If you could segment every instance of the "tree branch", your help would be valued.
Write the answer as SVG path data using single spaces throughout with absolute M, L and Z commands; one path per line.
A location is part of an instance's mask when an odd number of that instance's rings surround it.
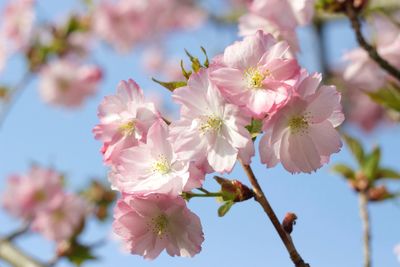
M 25 254 L 10 241 L 6 239 L 0 239 L 0 259 L 2 259 L 8 263 L 12 266 L 17 267 L 44 267 L 46 266 Z
M 346 14 L 350 21 L 358 42 L 361 47 L 368 53 L 369 57 L 373 60 L 383 69 L 388 73 L 399 81 L 400 81 L 400 70 L 395 67 L 379 55 L 375 47 L 374 47 L 367 42 L 364 37 L 361 30 L 361 23 L 359 19 L 357 11 L 353 7 L 352 1 L 346 1 Z
M 370 230 L 369 214 L 368 209 L 368 198 L 366 192 L 360 192 L 359 195 L 359 202 L 360 216 L 362 221 L 363 227 L 363 243 L 364 263 L 364 267 L 371 267 L 371 256 L 370 237 L 371 239 Z
M 301 256 L 297 251 L 290 235 L 286 233 L 271 206 L 268 201 L 257 180 L 254 173 L 250 166 L 245 164 L 240 160 L 242 166 L 252 185 L 255 196 L 256 201 L 260 204 L 269 218 L 285 246 L 289 254 L 292 261 L 296 267 L 310 267 L 309 263 L 305 263 Z

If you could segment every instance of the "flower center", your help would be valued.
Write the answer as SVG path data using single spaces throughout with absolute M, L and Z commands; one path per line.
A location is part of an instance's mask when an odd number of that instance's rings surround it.
M 296 116 L 292 117 L 289 121 L 289 127 L 291 131 L 291 133 L 295 133 L 294 134 L 301 132 L 305 132 L 308 128 L 309 124 L 308 118 L 307 117 L 303 115 L 304 116 Z
M 38 202 L 40 202 L 46 200 L 46 193 L 42 190 L 38 190 L 40 191 L 36 191 L 33 196 L 33 199 Z
M 210 131 L 219 131 L 221 128 L 223 124 L 223 120 L 220 118 L 214 115 L 210 115 L 212 116 L 207 116 L 206 118 L 200 126 L 200 131 L 204 133 Z
M 119 126 L 119 130 L 122 134 L 128 136 L 126 135 L 131 135 L 135 130 L 135 121 L 130 121 L 128 122 L 123 124 Z
M 168 174 L 171 170 L 171 167 L 167 159 L 164 155 L 160 155 L 157 161 L 153 163 L 152 168 L 153 172 L 155 172 L 162 175 Z
M 168 219 L 164 214 L 161 214 L 151 220 L 152 229 L 153 233 L 159 236 L 160 236 L 164 235 L 167 231 L 168 225 L 169 224 Z
M 270 72 L 267 70 L 263 71 L 265 72 L 260 72 L 260 70 L 256 68 L 252 67 L 245 71 L 245 77 L 247 84 L 248 87 L 253 89 L 257 89 L 262 88 L 262 83 L 266 77 L 270 76 Z

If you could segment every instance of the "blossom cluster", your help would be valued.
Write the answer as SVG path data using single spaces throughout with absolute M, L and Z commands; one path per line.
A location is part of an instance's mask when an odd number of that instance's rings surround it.
M 144 99 L 142 89 L 132 80 L 120 82 L 115 95 L 107 96 L 100 105 L 98 114 L 100 122 L 93 130 L 95 138 L 103 142 L 102 150 L 104 161 L 110 168 L 109 179 L 113 188 L 121 192 L 122 196 L 115 209 L 114 232 L 121 237 L 130 252 L 153 260 L 164 248 L 169 255 L 192 256 L 200 251 L 203 235 L 198 217 L 187 208 L 181 194 L 201 186 L 207 173 L 230 173 L 238 160 L 249 165 L 256 151 L 252 137 L 260 135 L 259 149 L 261 162 L 272 168 L 279 162 L 291 173 L 311 173 L 329 161 L 331 154 L 338 152 L 342 145 L 339 135 L 335 129 L 344 119 L 340 102 L 341 96 L 334 86 L 321 86 L 321 74 L 310 74 L 299 66 L 287 42 L 276 40 L 272 35 L 259 31 L 227 47 L 224 53 L 215 57 L 210 65 L 192 73 L 187 81 L 187 85 L 174 89 L 172 95 L 173 101 L 181 106 L 179 119 L 167 124 L 154 104 Z M 255 131 L 248 128 L 255 122 L 262 124 L 262 129 Z
M 82 198 L 76 194 L 65 192 L 62 186 L 62 175 L 52 169 L 43 168 L 38 166 L 33 166 L 27 174 L 21 174 L 11 175 L 8 180 L 8 185 L 2 197 L 2 203 L 5 209 L 11 214 L 21 219 L 30 224 L 31 230 L 36 231 L 51 240 L 58 242 L 69 240 L 79 229 L 83 223 L 85 217 L 90 210 L 89 204 Z

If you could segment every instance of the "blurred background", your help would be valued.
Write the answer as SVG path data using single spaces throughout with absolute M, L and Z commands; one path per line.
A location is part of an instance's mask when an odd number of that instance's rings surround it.
M 177 63 L 182 59 L 188 67 L 190 63 L 184 53 L 184 48 L 203 59 L 200 46 L 205 48 L 210 58 L 221 53 L 226 46 L 239 39 L 237 24 L 219 22 L 210 18 L 193 29 L 185 31 L 172 31 L 157 39 L 139 42 L 128 52 L 118 53 L 107 44 L 98 42 L 90 47 L 90 62 L 101 65 L 104 77 L 97 93 L 75 110 L 44 104 L 37 90 L 39 82 L 37 76 L 32 79 L 15 102 L 0 128 L 0 192 L 5 189 L 7 177 L 11 174 L 27 172 L 32 163 L 53 167 L 65 174 L 67 187 L 75 192 L 89 184 L 90 179 L 95 178 L 107 184 L 107 169 L 104 165 L 99 151 L 102 144 L 93 138 L 92 129 L 98 122 L 97 107 L 105 95 L 113 94 L 119 81 L 132 78 L 143 88 L 146 96 L 159 99 L 159 107 L 169 112 L 171 118 L 177 118 L 178 106 L 172 104 L 170 94 L 166 89 L 151 81 L 152 76 L 166 81 L 171 77 L 165 70 L 173 71 L 176 65 L 168 66 L 162 71 L 146 67 L 146 58 L 162 48 L 167 58 L 161 59 Z M 292 175 L 280 166 L 268 170 L 259 161 L 258 155 L 254 158 L 253 168 L 279 218 L 283 218 L 286 212 L 295 212 L 299 218 L 291 236 L 303 258 L 313 266 L 330 267 L 342 266 L 347 267 L 362 266 L 362 235 L 357 196 L 345 180 L 331 171 L 331 166 L 336 163 L 345 163 L 355 167 L 356 163 L 345 146 L 340 153 L 332 155 L 330 164 L 312 174 Z M 219 218 L 217 212 L 219 205 L 214 199 L 192 199 L 187 206 L 201 218 L 205 239 L 201 253 L 192 258 L 173 258 L 163 253 L 155 261 L 148 261 L 122 251 L 120 242 L 111 234 L 111 217 L 104 224 L 93 219 L 89 221 L 81 238 L 86 242 L 95 242 L 106 237 L 108 242 L 94 251 L 99 260 L 85 262 L 84 266 L 223 266 L 237 266 L 258 265 L 288 267 L 292 264 L 276 232 L 259 205 L 252 200 L 237 204 L 225 217 Z M 392 248 L 400 241 L 400 202 L 395 199 L 388 201 L 370 204 L 372 231 L 372 257 L 374 266 L 394 267 L 399 265 Z M 400 129 L 396 124 L 384 122 L 381 126 L 367 132 L 352 124 L 347 123 L 342 130 L 359 138 L 369 150 L 375 145 L 381 145 L 384 166 L 399 168 Z M 342 54 L 358 46 L 348 20 L 340 19 L 325 23 L 323 37 L 325 61 L 334 69 L 340 69 L 343 65 Z M 301 65 L 311 72 L 322 71 L 319 49 L 320 41 L 313 26 L 304 26 L 297 29 L 301 52 L 297 55 Z M 85 6 L 81 1 L 75 0 L 62 1 L 38 0 L 35 7 L 37 22 L 63 21 L 73 12 L 84 12 Z M 55 245 L 38 234 L 30 233 L 16 240 L 16 244 L 29 254 L 43 261 L 49 260 L 54 253 Z M 9 58 L 6 67 L 0 75 L 1 83 L 16 84 L 27 70 L 26 62 L 21 54 L 16 54 Z M 22 223 L 0 209 L 0 236 L 17 229 Z M 217 16 L 225 13 L 230 3 L 223 1 L 201 0 L 200 5 Z M 235 178 L 249 184 L 240 166 L 236 166 L 233 172 L 225 177 Z M 209 177 L 206 181 L 204 187 L 211 190 L 218 190 L 217 184 Z M 399 183 L 394 181 L 387 184 L 392 191 L 400 190 Z M 72 266 L 65 260 L 61 260 L 57 266 Z M 0 10 L 9 2 L 0 0 Z M 1 261 L 0 266 L 9 266 Z

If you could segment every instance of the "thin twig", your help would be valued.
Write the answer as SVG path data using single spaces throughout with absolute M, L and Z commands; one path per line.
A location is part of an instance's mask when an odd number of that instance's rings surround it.
M 8 235 L 3 239 L 5 239 L 9 241 L 11 241 L 16 238 L 23 234 L 25 234 L 29 229 L 29 223 L 27 223 L 23 225 L 18 229 Z
M 360 216 L 362 221 L 363 227 L 363 243 L 364 263 L 364 267 L 371 267 L 371 249 L 370 242 L 371 244 L 370 225 L 369 219 L 368 204 L 368 198 L 366 193 L 364 192 L 360 192 L 359 195 L 359 202 Z
M 4 103 L 2 108 L 0 111 L 0 130 L 3 125 L 6 118 L 12 107 L 15 103 L 16 101 L 23 91 L 23 89 L 27 86 L 32 76 L 31 72 L 27 72 L 11 91 L 9 94 L 7 102 Z
M 352 1 L 346 1 L 346 16 L 350 19 L 351 25 L 355 33 L 357 41 L 362 48 L 368 53 L 369 57 L 373 60 L 383 69 L 396 79 L 400 81 L 400 70 L 395 67 L 379 55 L 375 47 L 374 47 L 367 42 L 362 33 L 361 27 L 361 23 L 357 12 L 354 8 Z
M 290 235 L 286 233 L 272 208 L 267 199 L 257 180 L 253 171 L 250 166 L 245 164 L 240 160 L 242 166 L 252 185 L 255 196 L 256 201 L 261 205 L 278 233 L 288 252 L 292 261 L 296 267 L 310 267 L 309 263 L 305 263 L 301 256 L 297 251 Z

